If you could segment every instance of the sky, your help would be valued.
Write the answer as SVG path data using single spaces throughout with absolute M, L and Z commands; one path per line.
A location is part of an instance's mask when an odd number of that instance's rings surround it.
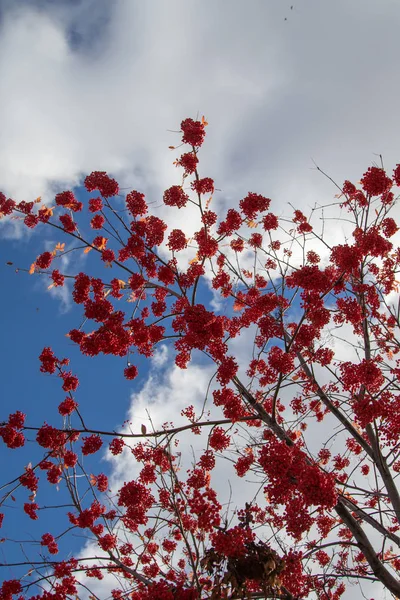
M 370 164 L 382 157 L 389 171 L 400 161 L 398 112 L 400 40 L 398 33 L 400 6 L 397 0 L 252 0 L 246 3 L 239 0 L 150 0 L 146 3 L 133 0 L 0 0 L 0 132 L 0 190 L 16 200 L 32 200 L 38 196 L 50 203 L 56 192 L 72 188 L 83 197 L 82 180 L 92 170 L 106 170 L 125 188 L 142 190 L 150 201 L 161 204 L 162 191 L 179 181 L 173 161 L 178 155 L 167 147 L 179 144 L 179 125 L 183 118 L 205 115 L 209 123 L 205 147 L 200 152 L 201 175 L 213 177 L 219 190 L 213 201 L 218 212 L 234 207 L 251 190 L 271 198 L 274 212 L 285 215 L 289 202 L 306 212 L 317 202 L 330 201 L 336 192 L 331 182 L 314 169 L 317 164 L 336 181 L 358 180 Z M 212 371 L 194 365 L 182 387 L 182 376 L 171 367 L 173 359 L 166 348 L 159 361 L 144 364 L 136 384 L 122 380 L 122 362 L 113 358 L 86 360 L 67 341 L 64 334 L 79 322 L 80 314 L 63 295 L 47 292 L 47 286 L 23 273 L 16 274 L 13 266 L 28 267 L 44 247 L 62 241 L 52 236 L 44 241 L 39 234 L 28 235 L 13 222 L 0 226 L 1 340 L 2 371 L 0 393 L 4 417 L 17 407 L 43 421 L 58 406 L 58 385 L 38 372 L 37 356 L 47 344 L 71 356 L 81 379 L 79 402 L 89 411 L 94 403 L 97 427 L 110 423 L 110 403 L 113 408 L 113 427 L 119 427 L 128 417 L 139 428 L 151 405 L 159 423 L 171 414 L 179 414 L 186 390 L 199 403 Z M 122 480 L 116 464 L 103 461 L 116 482 Z M 167 216 L 160 207 L 160 215 L 179 226 L 183 217 L 175 212 Z M 169 404 L 155 392 L 168 389 Z M 7 462 L 6 473 L 15 473 L 15 465 Z M 184 221 L 189 232 L 193 223 Z M 77 266 L 85 268 L 85 258 Z

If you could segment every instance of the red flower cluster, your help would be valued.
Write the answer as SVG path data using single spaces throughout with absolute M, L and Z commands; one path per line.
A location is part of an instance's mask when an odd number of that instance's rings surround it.
M 119 191 L 119 186 L 117 182 L 113 179 L 108 176 L 106 172 L 95 171 L 85 178 L 84 185 L 88 192 L 91 192 L 97 189 L 105 199 L 117 195 Z
M 218 249 L 218 241 L 212 237 L 206 228 L 202 228 L 202 229 L 194 234 L 194 238 L 198 245 L 198 256 L 201 258 L 211 258 L 217 253 Z
M 12 600 L 12 596 L 22 593 L 22 586 L 19 580 L 14 579 L 12 580 L 7 580 L 3 582 L 0 591 L 0 600 Z
M 216 451 L 222 451 L 229 447 L 230 443 L 230 436 L 226 434 L 223 428 L 216 426 L 213 430 L 209 438 L 209 445 Z
M 36 440 L 41 447 L 53 450 L 56 450 L 64 446 L 67 440 L 67 434 L 64 432 L 54 428 L 48 424 L 44 424 L 39 430 L 37 434 Z
M 134 217 L 141 216 L 139 215 L 144 215 L 147 213 L 148 207 L 145 201 L 145 196 L 141 193 L 136 191 L 132 191 L 126 195 L 126 204 L 128 209 Z
M 29 228 L 33 229 L 39 222 L 39 218 L 38 216 L 33 214 L 30 214 L 26 216 L 24 220 L 24 224 Z
M 106 508 L 96 500 L 94 500 L 89 508 L 82 510 L 77 517 L 72 513 L 68 513 L 68 516 L 71 523 L 81 528 L 90 528 L 93 532 L 94 527 L 97 527 L 97 535 L 101 534 L 103 530 L 103 526 L 100 524 L 95 526 L 95 521 L 102 515 L 106 512 Z
M 37 520 L 38 518 L 37 511 L 39 507 L 36 503 L 32 502 L 34 503 L 25 503 L 24 506 L 24 512 L 33 520 Z
M 89 198 L 89 212 L 95 213 L 101 211 L 103 208 L 103 202 L 101 198 L 102 197 L 97 197 L 93 198 Z
M 68 208 L 74 212 L 78 212 L 82 210 L 83 206 L 83 203 L 77 200 L 74 195 L 72 191 L 64 191 L 64 192 L 57 194 L 55 198 L 55 201 L 58 206 L 63 206 L 64 208 Z
M 274 346 L 270 351 L 268 357 L 268 362 L 271 367 L 280 373 L 285 375 L 289 373 L 293 370 L 294 366 L 294 356 L 290 353 L 284 352 L 281 348 Z
M 176 162 L 176 166 L 182 166 L 184 169 L 186 174 L 191 174 L 195 172 L 197 165 L 199 161 L 196 154 L 193 152 L 187 152 L 189 153 L 182 154 L 180 158 Z
M 25 414 L 19 411 L 15 411 L 17 412 L 9 415 L 8 422 L 1 426 L 0 427 L 0 436 L 3 440 L 7 447 L 11 449 L 15 449 L 24 446 L 25 438 L 22 432 L 17 430 L 23 429 L 25 418 Z
M 56 370 L 57 365 L 59 361 L 58 361 L 50 347 L 45 347 L 38 359 L 43 363 L 41 364 L 40 371 L 44 373 L 48 373 L 53 374 Z
M 266 211 L 270 207 L 271 200 L 253 192 L 249 192 L 246 198 L 242 199 L 239 204 L 240 208 L 242 212 L 247 218 L 252 220 L 256 217 L 258 213 Z
M 47 269 L 51 264 L 54 257 L 51 252 L 43 252 L 36 260 L 36 264 L 38 268 L 43 269 Z
M 103 443 L 101 437 L 96 434 L 89 435 L 91 436 L 81 438 L 84 442 L 81 450 L 83 455 L 87 455 L 96 453 L 101 447 Z
M 125 444 L 122 438 L 115 438 L 110 442 L 109 446 L 110 452 L 115 456 L 122 453 Z
M 254 461 L 254 456 L 252 451 L 244 455 L 239 457 L 234 466 L 238 476 L 242 477 L 247 473 Z
M 272 213 L 269 213 L 263 217 L 262 222 L 263 226 L 266 231 L 274 230 L 278 229 L 279 223 L 278 217 Z
M 74 233 L 77 228 L 76 224 L 68 213 L 65 214 L 60 216 L 59 219 L 64 229 L 67 233 Z
M 204 141 L 205 135 L 205 128 L 203 123 L 199 121 L 195 121 L 191 118 L 187 118 L 181 122 L 181 130 L 183 134 L 182 138 L 182 142 L 190 145 L 196 147 L 200 147 Z
M 183 250 L 187 245 L 187 241 L 184 232 L 179 229 L 173 229 L 170 233 L 168 237 L 168 246 L 171 251 L 176 251 Z
M 42 535 L 41 544 L 43 546 L 47 546 L 48 550 L 49 550 L 50 554 L 57 554 L 58 552 L 58 546 L 53 536 L 49 533 L 46 533 Z
M 56 269 L 52 271 L 51 275 L 52 281 L 53 279 L 54 286 L 59 287 L 63 286 L 64 284 L 65 279 L 63 275 L 57 270 Z
M 376 226 L 372 226 L 365 232 L 360 228 L 356 228 L 353 233 L 353 237 L 355 238 L 358 250 L 365 256 L 369 255 L 383 258 L 393 248 L 393 244 L 380 235 L 379 230 Z
M 306 290 L 312 291 L 313 290 L 320 292 L 325 292 L 331 288 L 335 280 L 335 270 L 329 267 L 323 271 L 314 265 L 311 266 L 305 265 L 287 277 L 287 285 L 292 288 L 296 287 L 300 287 Z
M 385 171 L 381 168 L 373 167 L 369 167 L 367 171 L 363 176 L 361 180 L 362 186 L 365 192 L 371 196 L 378 196 L 386 192 L 391 188 L 393 183 L 391 179 L 387 177 Z
M 337 495 L 334 476 L 323 471 L 318 465 L 312 464 L 308 461 L 306 456 L 296 445 L 290 446 L 271 436 L 261 449 L 258 459 L 259 463 L 268 477 L 268 482 L 265 491 L 273 503 L 286 505 L 285 518 L 289 532 L 296 538 L 300 537 L 303 532 L 310 529 L 314 521 L 311 517 L 308 510 L 310 506 L 317 506 L 321 508 L 332 508 L 337 500 Z
M 217 232 L 220 235 L 231 235 L 241 227 L 243 220 L 239 212 L 234 209 L 228 209 L 226 219 L 219 224 Z
M 361 385 L 365 386 L 369 393 L 374 394 L 378 392 L 383 385 L 385 381 L 383 374 L 381 370 L 376 363 L 372 360 L 363 359 L 361 363 L 357 364 L 349 362 L 342 363 L 340 366 L 342 383 L 347 391 L 355 392 L 359 389 Z
M 179 208 L 185 207 L 188 201 L 189 201 L 189 197 L 187 195 L 183 190 L 181 186 L 175 185 L 165 191 L 163 197 L 164 203 L 168 206 L 175 206 Z
M 207 178 L 197 179 L 191 183 L 191 188 L 196 192 L 199 194 L 214 193 L 214 183 L 213 179 L 206 177 Z
M 18 478 L 21 484 L 21 485 L 27 488 L 32 492 L 36 492 L 38 488 L 38 484 L 39 480 L 37 476 L 35 474 L 32 468 L 26 468 L 26 472 Z
M 255 539 L 255 534 L 247 527 L 236 526 L 225 531 L 218 531 L 210 536 L 211 541 L 216 552 L 217 552 L 231 558 L 243 556 L 246 552 L 246 545 L 254 541 Z
M 98 230 L 102 228 L 104 224 L 105 220 L 104 216 L 100 215 L 95 215 L 91 220 L 90 224 L 92 229 Z
M 9 215 L 12 213 L 16 206 L 16 203 L 11 199 L 6 199 L 6 197 L 1 191 L 0 194 L 0 216 L 4 216 Z
M 359 268 L 360 260 L 361 262 L 362 256 L 360 250 L 357 246 L 341 245 L 337 245 L 332 248 L 330 259 L 342 272 L 352 272 Z
M 136 366 L 135 365 L 131 365 L 126 368 L 125 367 L 124 374 L 125 378 L 129 380 L 132 380 L 136 378 L 138 374 L 138 370 Z
M 147 523 L 147 519 L 146 512 L 150 509 L 154 502 L 154 498 L 148 489 L 143 484 L 132 481 L 125 483 L 120 490 L 118 496 L 118 506 L 126 507 L 126 513 L 123 521 L 128 528 L 132 531 L 136 531 L 139 525 L 143 525 Z

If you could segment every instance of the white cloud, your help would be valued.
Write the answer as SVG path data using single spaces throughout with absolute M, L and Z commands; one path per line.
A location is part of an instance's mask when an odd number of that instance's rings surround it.
M 77 183 L 81 174 L 98 168 L 115 172 L 135 187 L 137 181 L 158 191 L 176 180 L 167 147 L 180 139 L 166 130 L 178 128 L 181 118 L 203 111 L 210 121 L 209 141 L 203 153 L 205 174 L 215 175 L 226 201 L 235 201 L 250 188 L 302 204 L 327 186 L 310 170 L 312 156 L 334 175 L 358 174 L 378 151 L 393 163 L 396 139 L 392 133 L 396 116 L 397 79 L 390 75 L 396 68 L 399 45 L 393 27 L 400 9 L 392 2 L 381 2 L 378 16 L 373 2 L 340 2 L 322 7 L 319 2 L 298 3 L 285 23 L 286 9 L 258 1 L 251 4 L 198 2 L 143 3 L 119 0 L 107 14 L 108 26 L 99 32 L 90 28 L 99 21 L 99 14 L 88 13 L 93 3 L 81 2 L 80 35 L 86 40 L 104 35 L 93 53 L 85 44 L 73 50 L 68 44 L 71 19 L 66 11 L 41 11 L 22 6 L 5 12 L 0 39 L 0 72 L 5 93 L 0 100 L 0 122 L 4 141 L 0 155 L 0 176 L 4 190 L 18 197 L 53 191 L 55 182 L 68 186 Z M 336 31 L 348 42 L 338 44 Z

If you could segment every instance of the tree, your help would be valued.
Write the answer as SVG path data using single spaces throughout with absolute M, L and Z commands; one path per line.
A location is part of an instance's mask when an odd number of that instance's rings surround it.
M 400 470 L 399 337 L 400 302 L 397 295 L 400 252 L 390 239 L 399 229 L 389 213 L 395 205 L 394 188 L 400 185 L 400 164 L 390 178 L 382 167 L 370 166 L 357 187 L 346 180 L 332 204 L 314 207 L 308 218 L 298 208 L 288 217 L 269 212 L 271 200 L 252 191 L 221 218 L 209 207 L 215 190 L 212 178 L 199 176 L 198 161 L 207 123 L 186 118 L 181 124 L 182 143 L 190 147 L 174 163 L 183 170 L 182 182 L 164 191 L 163 202 L 172 211 L 198 209 L 198 225 L 191 240 L 183 230 L 169 227 L 148 205 L 143 192 L 131 191 L 121 200 L 118 183 L 104 172 L 93 172 L 83 182 L 88 193 L 95 192 L 84 204 L 69 190 L 56 195 L 54 208 L 0 196 L 0 216 L 20 219 L 27 228 L 50 227 L 72 244 L 67 251 L 63 242 L 37 256 L 28 272 L 50 279 L 50 287 L 60 288 L 72 280 L 72 300 L 82 307 L 84 321 L 67 335 L 84 356 L 113 355 L 126 358 L 125 377 L 132 381 L 138 376 L 137 356 L 151 357 L 159 343 L 169 343 L 175 354 L 175 364 L 183 370 L 199 355 L 215 366 L 215 376 L 206 392 L 206 404 L 200 416 L 190 404 L 182 411 L 186 423 L 137 432 L 93 430 L 77 404 L 79 379 L 66 360 L 47 346 L 40 355 L 40 371 L 58 377 L 64 396 L 58 407 L 59 418 L 51 424 L 34 422 L 35 415 L 16 410 L 1 426 L 0 435 L 7 448 L 19 452 L 27 439 L 34 440 L 41 457 L 3 487 L 1 522 L 7 523 L 9 497 L 21 503 L 21 518 L 36 520 L 32 541 L 23 544 L 18 578 L 3 581 L 0 598 L 63 599 L 77 597 L 98 598 L 92 583 L 105 575 L 114 575 L 112 598 L 191 600 L 203 598 L 341 598 L 348 583 L 378 582 L 396 597 L 400 597 L 400 496 L 396 481 Z M 106 447 L 115 458 L 132 453 L 139 474 L 111 492 L 104 473 L 90 474 L 83 460 Z M 215 490 L 215 476 L 222 465 L 233 465 L 234 474 L 243 480 L 246 500 L 223 507 Z M 60 556 L 57 543 L 78 532 L 84 533 L 98 548 L 91 557 Z M 175 442 L 184 433 L 201 440 L 202 450 L 187 473 L 179 467 L 182 458 Z M 55 267 L 59 258 L 72 252 L 90 254 L 89 272 L 69 276 Z M 48 533 L 43 510 L 53 487 L 62 489 L 68 508 L 59 502 L 57 530 Z M 251 354 L 243 366 L 232 353 L 232 341 L 245 334 L 252 336 Z M 327 233 L 330 213 L 347 228 L 350 236 L 333 242 Z M 206 288 L 220 299 L 221 311 L 204 306 Z M 86 210 L 94 233 L 88 233 Z

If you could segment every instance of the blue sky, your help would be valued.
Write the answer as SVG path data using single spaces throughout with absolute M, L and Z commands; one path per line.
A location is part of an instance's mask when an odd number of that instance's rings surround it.
M 49 204 L 57 191 L 75 188 L 78 196 L 86 197 L 81 185 L 84 176 L 94 170 L 107 170 L 125 187 L 145 192 L 148 200 L 159 206 L 163 190 L 178 182 L 178 174 L 172 163 L 178 154 L 167 149 L 180 140 L 175 131 L 184 117 L 204 114 L 209 122 L 206 143 L 200 154 L 202 175 L 214 177 L 218 191 L 213 199 L 217 212 L 235 205 L 251 190 L 273 198 L 273 211 L 284 215 L 289 201 L 306 212 L 317 201 L 332 199 L 335 189 L 314 170 L 313 159 L 340 183 L 346 178 L 357 180 L 380 152 L 390 169 L 400 160 L 398 145 L 400 83 L 398 77 L 400 4 L 395 0 L 300 0 L 292 2 L 224 0 L 178 0 L 142 2 L 134 0 L 0 1 L 0 77 L 3 91 L 0 98 L 0 190 L 17 200 L 31 200 L 40 195 Z M 0 341 L 1 368 L 0 391 L 3 417 L 18 408 L 28 413 L 30 422 L 55 419 L 61 392 L 58 381 L 40 374 L 37 357 L 45 345 L 70 357 L 81 381 L 77 401 L 96 427 L 116 427 L 131 415 L 137 428 L 146 417 L 145 410 L 155 393 L 155 384 L 144 385 L 150 374 L 185 406 L 179 376 L 156 363 L 142 363 L 141 377 L 132 384 L 122 379 L 123 361 L 112 357 L 82 358 L 64 334 L 80 322 L 80 309 L 47 292 L 45 284 L 24 273 L 14 273 L 17 266 L 27 268 L 45 247 L 41 231 L 28 236 L 12 223 L 0 225 L 1 336 Z M 29 447 L 17 455 L 0 448 L 4 476 L 12 475 L 31 460 Z M 185 373 L 186 393 L 201 402 L 201 386 L 212 372 Z M 158 210 L 174 226 L 193 228 L 190 216 Z M 159 397 L 154 401 L 158 420 L 179 413 L 179 406 L 166 409 Z M 114 463 L 103 462 L 100 468 L 121 477 Z M 23 537 L 25 524 L 17 515 L 12 523 Z M 245 360 L 245 351 L 237 346 L 238 359 Z M 49 244 L 64 240 L 49 236 Z

